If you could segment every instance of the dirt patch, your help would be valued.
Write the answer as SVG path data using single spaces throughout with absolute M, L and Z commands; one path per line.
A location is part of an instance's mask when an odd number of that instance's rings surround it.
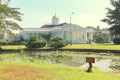
M 7 66 L 7 67 L 0 69 L 0 74 L 3 74 L 0 76 L 0 80 L 42 80 L 43 76 L 40 74 L 41 73 L 36 70 L 36 69 L 24 66 Z

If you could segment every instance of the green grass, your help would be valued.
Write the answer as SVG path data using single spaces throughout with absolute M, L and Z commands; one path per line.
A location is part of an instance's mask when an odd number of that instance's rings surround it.
M 65 49 L 94 49 L 107 50 L 120 50 L 120 45 L 108 44 L 71 44 L 73 45 L 69 45 L 62 48 Z M 25 45 L 13 45 L 9 46 L 2 46 L 2 49 L 6 50 L 9 49 L 22 49 L 26 48 Z M 44 47 L 41 49 L 48 49 L 51 47 Z
M 120 45 L 108 44 L 72 44 L 74 45 L 69 45 L 63 48 L 68 48 L 71 49 L 69 48 L 74 49 L 95 49 L 108 50 L 120 50 Z
M 120 80 L 120 75 L 118 74 L 109 73 L 100 71 L 96 69 L 95 70 L 94 68 L 92 73 L 87 73 L 85 69 L 75 68 L 77 67 L 71 67 L 56 65 L 46 64 L 42 64 L 23 62 L 20 63 L 16 62 L 0 62 L 1 66 L 0 64 L 0 69 L 1 69 L 6 66 L 28 66 L 28 67 L 36 69 L 40 74 L 42 77 L 42 79 L 38 79 L 38 78 L 34 80 Z M 23 78 L 22 80 L 27 80 Z M 30 78 L 29 80 L 31 80 Z M 5 77 L 5 74 L 4 75 Z M 17 80 L 17 77 L 16 78 Z
M 22 49 L 26 48 L 25 45 L 8 45 L 6 46 L 2 46 L 1 48 L 5 50 L 10 49 L 15 49 L 13 50 Z

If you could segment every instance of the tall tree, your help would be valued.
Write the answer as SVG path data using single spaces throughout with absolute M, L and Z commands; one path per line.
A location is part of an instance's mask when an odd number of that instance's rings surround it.
M 13 8 L 7 5 L 9 4 L 3 1 L 5 1 L 9 2 L 11 0 L 0 0 L 0 32 L 4 32 L 11 33 L 11 30 L 15 30 L 22 29 L 18 23 L 18 21 L 21 21 L 22 20 L 21 17 L 22 14 L 18 11 L 20 9 L 18 8 Z
M 102 21 L 107 23 L 112 26 L 109 28 L 110 32 L 116 36 L 120 35 L 120 0 L 110 0 L 111 4 L 113 7 L 113 9 L 107 8 L 106 7 L 107 11 L 106 18 L 105 17 Z

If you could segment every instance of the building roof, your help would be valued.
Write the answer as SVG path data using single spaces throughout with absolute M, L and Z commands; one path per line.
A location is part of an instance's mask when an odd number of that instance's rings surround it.
M 45 28 L 23 28 L 23 31 L 39 31 L 37 32 L 42 31 L 51 31 L 51 29 Z
M 28 32 L 43 32 L 46 31 L 44 32 L 56 30 L 62 28 L 60 27 L 55 27 L 53 28 L 23 28 L 23 31 Z
M 67 23 L 61 23 L 63 24 L 53 25 L 44 25 L 40 28 L 49 28 L 58 27 L 62 27 L 68 25 Z
M 58 30 L 63 29 L 61 30 L 65 29 L 69 30 L 70 24 L 64 23 L 56 25 L 44 25 L 40 28 L 23 28 L 23 31 L 30 32 L 42 32 L 46 31 L 47 32 L 48 31 L 52 31 L 56 30 L 60 29 Z M 77 30 L 82 29 L 80 30 L 84 30 L 86 29 L 80 26 L 75 24 L 71 24 L 71 26 L 72 28 Z

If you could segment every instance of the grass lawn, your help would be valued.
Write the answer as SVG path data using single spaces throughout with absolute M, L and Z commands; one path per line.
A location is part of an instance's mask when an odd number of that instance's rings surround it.
M 25 45 L 8 45 L 0 47 L 5 50 L 10 49 L 16 49 L 14 50 L 18 49 L 22 49 L 26 48 Z
M 94 68 L 92 73 L 87 73 L 85 70 L 85 69 L 78 68 L 74 67 L 70 67 L 57 65 L 45 64 L 41 64 L 26 62 L 20 62 L 22 63 L 16 62 L 0 62 L 1 66 L 0 64 L 0 80 L 120 80 L 120 75 L 118 74 L 112 73 L 102 72 L 98 70 L 95 69 Z
M 109 50 L 120 50 L 120 45 L 108 44 L 71 44 L 73 45 L 69 45 L 62 48 L 65 49 L 67 48 L 68 49 L 96 49 Z M 22 49 L 26 48 L 25 45 L 13 45 L 9 46 L 10 45 L 6 46 L 2 46 L 2 49 L 6 50 L 7 49 Z M 49 49 L 49 47 L 45 47 L 42 49 Z
M 72 44 L 74 45 L 69 45 L 63 48 L 65 48 L 78 49 L 96 49 L 109 50 L 120 50 L 120 45 L 108 44 Z

